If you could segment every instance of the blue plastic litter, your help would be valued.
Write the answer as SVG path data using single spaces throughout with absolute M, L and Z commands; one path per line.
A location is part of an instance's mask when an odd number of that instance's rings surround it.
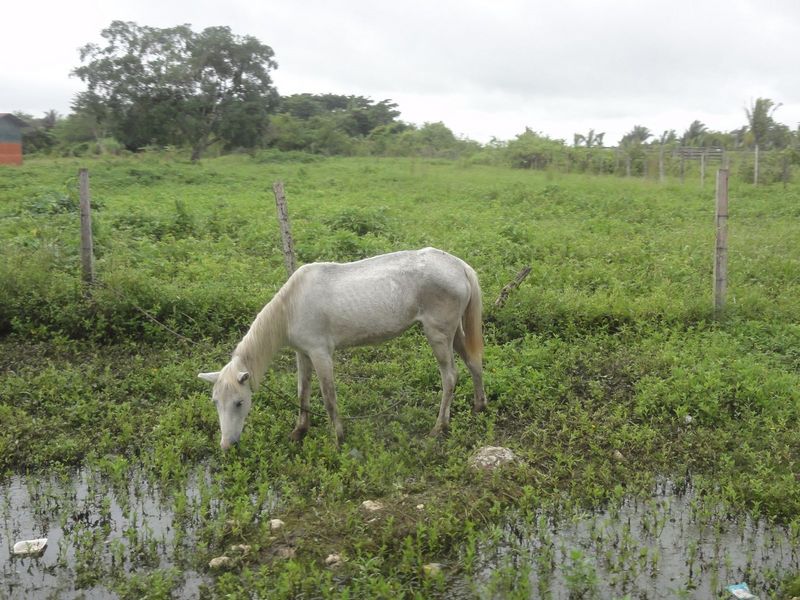
M 758 600 L 758 597 L 753 594 L 746 583 L 738 583 L 726 587 L 726 590 L 730 592 L 736 600 Z

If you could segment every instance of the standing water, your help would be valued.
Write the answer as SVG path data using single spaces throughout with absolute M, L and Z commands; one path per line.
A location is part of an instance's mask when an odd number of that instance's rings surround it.
M 755 595 L 763 600 L 770 597 L 782 580 L 800 571 L 800 521 L 784 526 L 748 516 L 733 516 L 720 501 L 698 495 L 691 486 L 679 488 L 670 482 L 662 482 L 648 499 L 622 498 L 601 512 L 557 511 L 540 512 L 531 519 L 511 520 L 482 544 L 478 551 L 477 567 L 467 585 L 472 593 L 482 598 L 499 598 L 514 590 L 517 599 L 522 588 L 526 597 L 561 599 L 584 598 L 622 599 L 731 598 L 725 587 L 745 581 Z
M 117 597 L 122 589 L 131 593 L 131 586 L 152 584 L 155 579 L 145 582 L 148 577 L 167 582 L 182 597 L 197 597 L 207 578 L 196 570 L 194 549 L 200 524 L 200 505 L 209 503 L 209 478 L 206 472 L 190 477 L 184 486 L 167 494 L 149 484 L 141 474 L 122 474 L 113 482 L 95 472 L 83 470 L 69 475 L 37 477 L 14 476 L 0 484 L 0 598 L 83 598 L 87 599 Z M 15 557 L 11 551 L 16 541 L 47 537 L 48 543 L 43 555 L 36 557 Z

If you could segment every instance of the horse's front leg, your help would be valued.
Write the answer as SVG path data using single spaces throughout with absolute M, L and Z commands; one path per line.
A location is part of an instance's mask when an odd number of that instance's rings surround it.
M 297 424 L 290 436 L 293 441 L 301 441 L 308 431 L 310 424 L 310 400 L 311 383 L 312 365 L 308 356 L 298 351 L 296 354 L 298 387 L 298 394 L 300 409 Z
M 331 353 L 326 351 L 320 351 L 309 355 L 319 379 L 322 397 L 337 439 L 337 445 L 341 445 L 344 439 L 344 435 L 343 428 L 338 415 L 336 395 L 333 373 L 333 361 Z

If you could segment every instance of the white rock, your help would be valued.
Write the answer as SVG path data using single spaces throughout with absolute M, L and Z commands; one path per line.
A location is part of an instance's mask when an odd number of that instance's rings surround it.
M 18 556 L 36 556 L 43 553 L 47 545 L 48 539 L 46 538 L 41 538 L 37 539 L 20 541 L 15 544 L 11 553 Z
M 271 519 L 269 522 L 271 532 L 275 532 L 281 529 L 285 526 L 285 522 L 280 519 Z
M 421 503 L 417 505 L 416 504 L 416 509 L 419 510 L 423 510 L 425 507 L 425 505 Z
M 423 566 L 423 571 L 426 575 L 430 577 L 434 577 L 440 574 L 443 569 L 443 565 L 439 563 L 430 563 Z
M 219 569 L 228 567 L 232 564 L 232 560 L 226 556 L 221 556 L 211 559 L 209 562 L 209 567 L 212 569 Z
M 509 448 L 490 446 L 480 448 L 469 460 L 469 463 L 473 468 L 491 470 L 518 460 L 515 454 Z
M 341 554 L 333 553 L 327 556 L 325 560 L 325 564 L 330 567 L 336 567 L 341 566 L 342 562 Z
M 369 512 L 374 512 L 384 509 L 383 504 L 377 501 L 366 500 L 361 503 L 362 508 Z
M 621 462 L 625 460 L 624 456 L 619 450 L 615 450 L 613 454 L 614 459 Z
M 239 552 L 243 554 L 245 554 L 249 553 L 251 549 L 251 545 L 241 544 L 235 544 L 237 545 L 232 545 L 230 549 L 231 549 L 232 552 Z

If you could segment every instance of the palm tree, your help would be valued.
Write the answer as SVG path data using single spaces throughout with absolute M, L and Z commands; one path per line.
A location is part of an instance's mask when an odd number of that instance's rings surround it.
M 681 144 L 684 146 L 700 146 L 704 145 L 704 140 L 707 129 L 706 125 L 698 120 L 694 120 L 684 133 L 681 139 Z
M 41 121 L 43 127 L 47 130 L 52 129 L 56 124 L 60 117 L 57 111 L 53 109 L 47 111 Z
M 754 160 L 754 185 L 758 185 L 759 171 L 759 151 L 761 147 L 766 147 L 769 140 L 770 133 L 776 124 L 771 115 L 782 105 L 780 103 L 776 104 L 770 99 L 762 98 L 758 98 L 753 103 L 749 109 L 745 108 L 746 115 L 748 120 L 749 132 L 754 142 L 755 157 Z
M 574 134 L 574 146 L 577 147 L 584 146 L 587 148 L 602 147 L 605 132 L 597 133 L 596 134 L 594 129 L 590 129 L 587 135 L 585 136 L 581 134 Z
M 632 162 L 635 156 L 640 158 L 644 155 L 640 147 L 653 135 L 647 127 L 636 125 L 632 130 L 623 136 L 620 142 L 620 146 L 624 150 L 626 161 L 626 175 L 630 177 Z
M 640 145 L 646 142 L 653 135 L 648 128 L 640 125 L 635 125 L 632 130 L 623 136 L 620 142 L 620 146 Z
M 748 120 L 749 131 L 752 135 L 755 146 L 764 148 L 768 141 L 770 132 L 776 125 L 772 115 L 782 104 L 777 104 L 770 99 L 762 98 L 758 98 L 753 103 L 750 108 L 745 108 L 746 115 Z

